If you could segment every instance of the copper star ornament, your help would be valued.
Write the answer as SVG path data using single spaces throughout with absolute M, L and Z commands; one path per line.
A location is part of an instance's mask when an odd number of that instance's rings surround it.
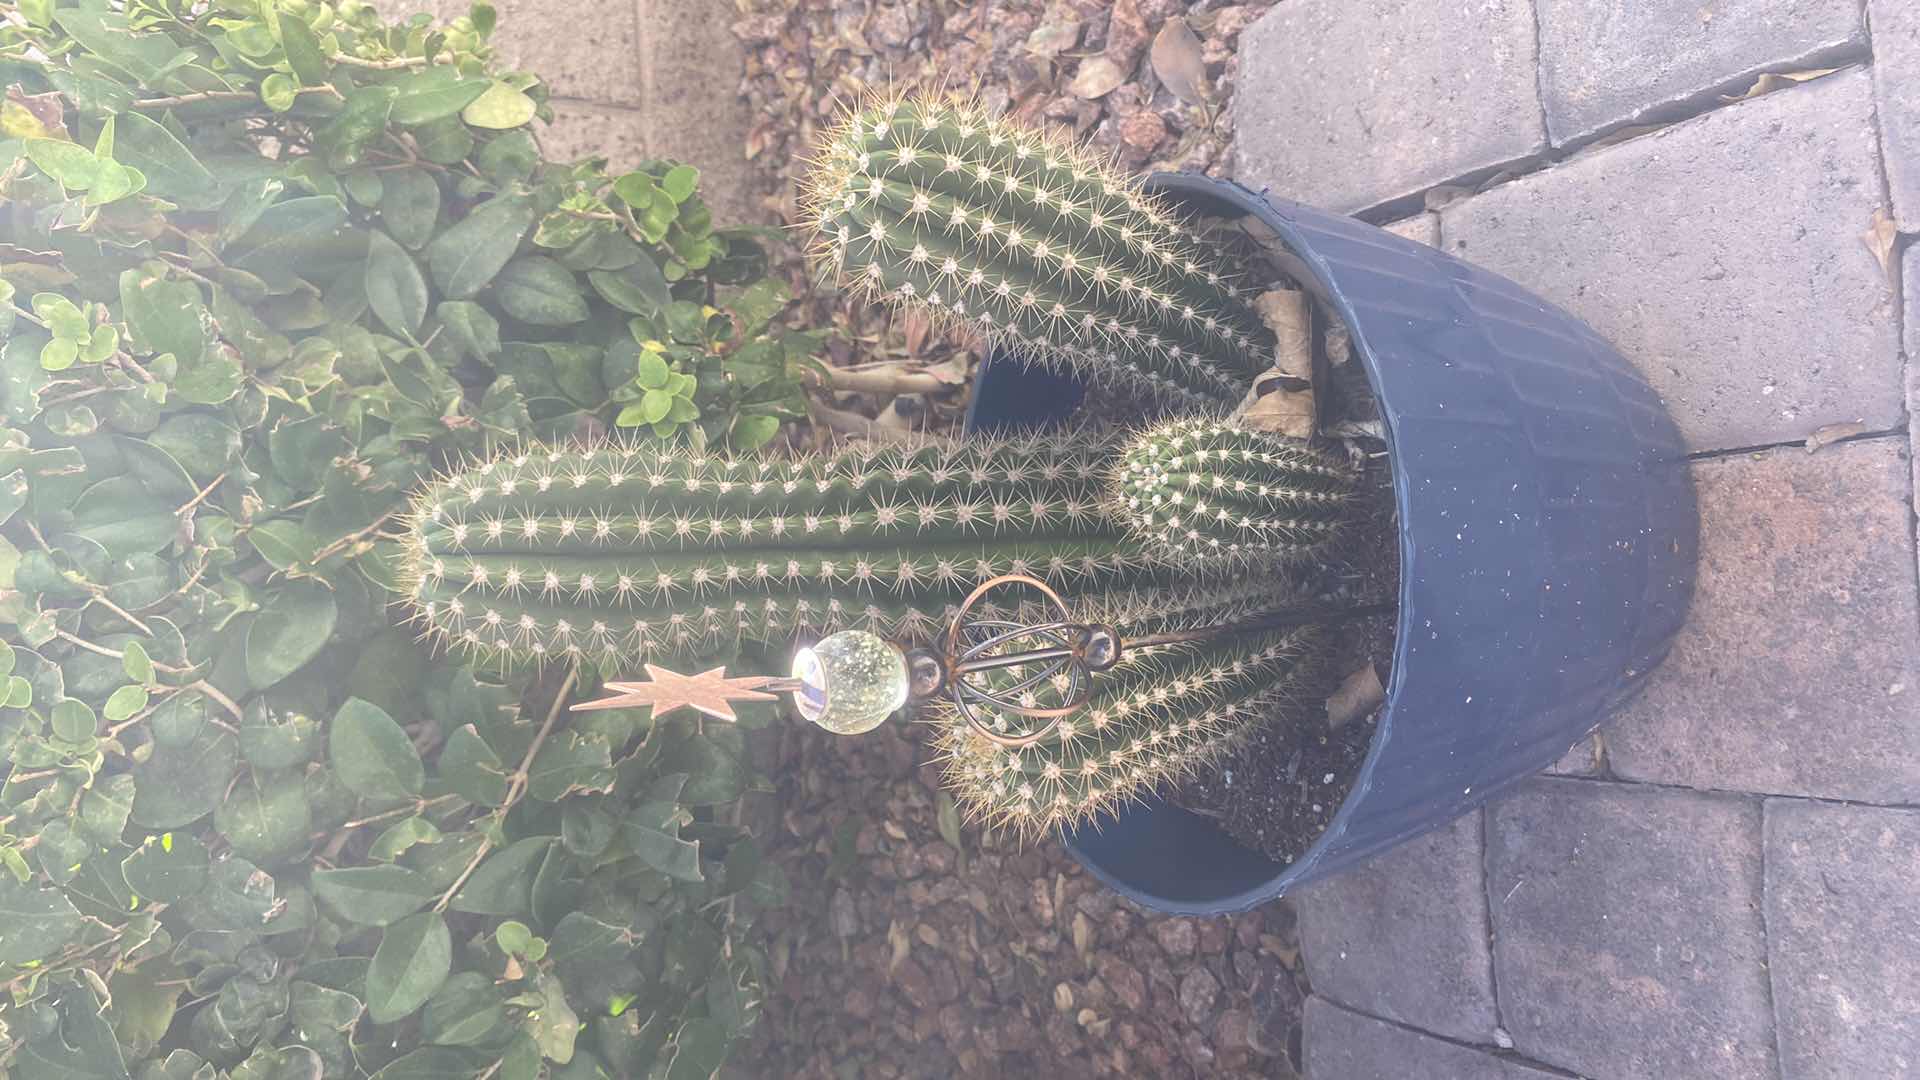
M 724 665 L 693 675 L 686 675 L 651 664 L 644 664 L 650 682 L 608 682 L 603 685 L 613 696 L 573 705 L 571 711 L 579 711 L 650 706 L 654 720 L 682 708 L 691 708 L 717 720 L 738 721 L 731 702 L 777 700 L 777 695 L 760 689 L 775 683 L 790 689 L 794 680 L 765 676 L 726 677 Z

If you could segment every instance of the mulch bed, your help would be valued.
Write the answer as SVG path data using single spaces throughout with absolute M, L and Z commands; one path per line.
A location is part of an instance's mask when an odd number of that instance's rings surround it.
M 775 778 L 779 791 L 750 805 L 748 820 L 792 883 L 792 903 L 767 916 L 770 976 L 762 1023 L 732 1069 L 739 1075 L 800 1078 L 994 1076 L 1293 1077 L 1298 1064 L 1300 1002 L 1305 988 L 1291 906 L 1282 900 L 1243 916 L 1212 919 L 1161 918 L 1125 902 L 1083 873 L 1055 841 L 1027 845 L 942 821 L 938 776 L 918 725 L 896 724 L 857 738 L 839 738 L 797 723 L 755 735 L 756 768 Z M 742 16 L 733 28 L 749 53 L 744 90 L 761 120 L 748 143 L 777 219 L 795 221 L 795 176 L 840 109 L 872 91 L 972 86 L 986 103 L 1033 123 L 1071 128 L 1134 170 L 1179 169 L 1223 175 L 1229 163 L 1236 39 L 1271 3 L 1101 0 L 735 0 Z M 798 319 L 839 330 L 835 365 L 940 375 L 950 392 L 892 400 L 849 394 L 826 400 L 825 428 L 876 415 L 881 430 L 955 431 L 977 355 L 969 341 L 816 286 L 792 251 L 780 265 L 799 298 Z M 1157 75 L 1149 47 L 1169 17 L 1179 15 L 1195 33 L 1204 70 L 1196 102 L 1182 101 Z

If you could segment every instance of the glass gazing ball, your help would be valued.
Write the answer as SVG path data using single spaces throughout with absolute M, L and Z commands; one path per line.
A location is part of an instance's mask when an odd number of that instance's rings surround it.
M 863 631 L 843 631 L 829 636 L 795 655 L 792 676 L 802 684 L 792 697 L 802 717 L 833 733 L 846 735 L 861 734 L 876 727 L 907 702 L 910 678 L 907 660 L 901 650 L 877 635 Z

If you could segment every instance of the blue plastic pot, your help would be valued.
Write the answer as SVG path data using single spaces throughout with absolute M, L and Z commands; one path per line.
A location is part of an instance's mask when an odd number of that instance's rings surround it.
M 1202 214 L 1259 217 L 1300 261 L 1300 271 L 1346 323 L 1383 413 L 1399 518 L 1402 583 L 1393 669 L 1370 751 L 1350 792 L 1319 841 L 1288 866 L 1234 842 L 1211 820 L 1155 798 L 1062 836 L 1074 857 L 1100 880 L 1143 906 L 1170 913 L 1208 915 L 1246 910 L 1442 825 L 1552 763 L 1640 687 L 1667 652 L 1691 601 L 1699 529 L 1695 497 L 1679 434 L 1653 390 L 1612 347 L 1578 319 L 1495 274 L 1363 223 L 1197 176 L 1159 175 L 1149 185 Z M 1052 425 L 1077 407 L 1082 389 L 1070 379 L 990 357 L 978 380 L 968 428 L 985 431 Z

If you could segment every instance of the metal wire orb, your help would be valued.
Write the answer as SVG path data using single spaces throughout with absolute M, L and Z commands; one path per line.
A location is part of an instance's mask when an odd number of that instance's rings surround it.
M 1084 654 L 1090 628 L 1072 622 L 1065 602 L 1046 584 L 1030 577 L 1009 574 L 983 583 L 962 604 L 949 629 L 945 660 L 948 675 L 946 693 L 961 719 L 987 740 L 1011 750 L 1036 744 L 1056 731 L 1061 719 L 1083 708 L 1090 694 L 1092 671 Z M 1038 624 L 975 616 L 975 608 L 988 593 L 1011 586 L 1024 586 L 1042 593 L 1054 618 Z M 1008 716 L 1041 722 L 1023 731 L 1009 730 Z M 1058 704 L 1040 704 L 1042 693 Z M 1005 672 L 1013 672 L 1012 682 L 1003 682 Z

